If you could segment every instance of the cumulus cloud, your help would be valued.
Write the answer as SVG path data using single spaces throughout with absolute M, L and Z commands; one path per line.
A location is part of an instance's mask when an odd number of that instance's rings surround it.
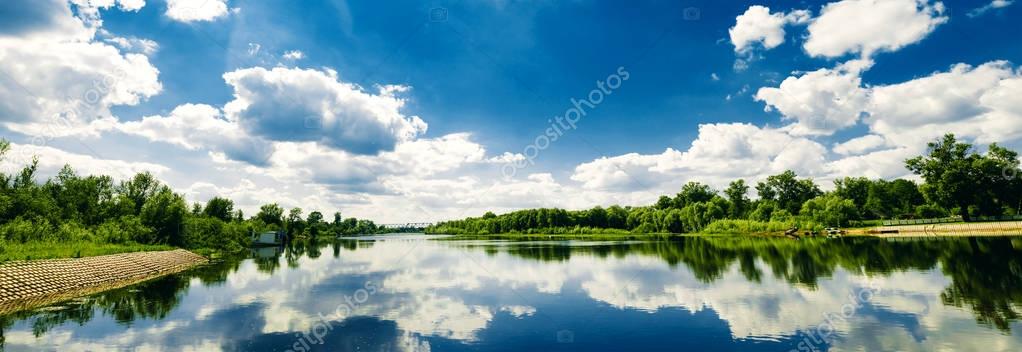
M 866 58 L 879 51 L 894 51 L 923 39 L 938 26 L 948 21 L 943 3 L 926 0 L 844 0 L 824 6 L 820 15 L 812 20 L 808 28 L 808 37 L 804 45 L 806 52 L 813 56 L 838 57 L 848 54 L 860 53 Z
M 393 150 L 398 143 L 411 140 L 425 132 L 427 125 L 418 116 L 406 116 L 400 111 L 405 101 L 396 95 L 409 88 L 401 86 L 379 86 L 377 94 L 367 92 L 357 85 L 340 81 L 335 71 L 276 67 L 270 70 L 260 67 L 236 70 L 223 75 L 225 81 L 234 88 L 234 100 L 228 103 L 224 109 L 230 119 L 239 123 L 248 133 L 275 141 L 289 141 L 293 142 L 316 141 L 333 148 L 356 154 L 376 154 L 380 152 Z
M 748 8 L 745 13 L 736 17 L 736 25 L 729 29 L 729 35 L 736 53 L 746 53 L 750 51 L 758 44 L 766 49 L 771 49 L 785 42 L 785 26 L 789 24 L 802 24 L 809 21 L 810 13 L 805 10 L 796 10 L 786 14 L 781 12 L 771 13 L 769 7 L 755 5 Z
M 33 158 L 38 158 L 39 164 L 39 173 L 43 175 L 54 175 L 66 165 L 71 165 L 77 171 L 83 174 L 108 175 L 120 180 L 129 178 L 137 173 L 147 171 L 159 175 L 167 172 L 168 168 L 162 165 L 146 162 L 134 162 L 104 158 L 100 155 L 90 155 L 68 152 L 54 147 L 12 143 L 10 153 L 0 160 L 0 169 L 5 173 L 10 173 L 23 167 L 31 162 Z
M 768 87 L 760 88 L 754 99 L 765 102 L 767 111 L 775 109 L 783 115 L 786 120 L 795 120 L 789 128 L 796 135 L 830 135 L 836 131 L 856 124 L 868 101 L 868 91 L 863 88 L 859 72 L 864 64 L 854 60 L 850 64 L 842 65 L 834 69 L 823 69 L 803 74 L 798 77 L 788 77 L 777 87 Z
M 835 145 L 833 149 L 835 153 L 843 155 L 857 155 L 880 148 L 886 145 L 886 140 L 880 136 L 871 134 L 854 138 L 842 143 Z
M 143 54 L 123 52 L 116 47 L 98 40 L 97 30 L 99 23 L 97 5 L 76 8 L 78 14 L 85 17 L 76 16 L 67 2 L 58 0 L 44 0 L 13 6 L 15 12 L 21 14 L 13 26 L 0 30 L 0 65 L 7 79 L 0 80 L 0 112 L 4 125 L 14 130 L 28 134 L 63 135 L 77 133 L 78 129 L 97 119 L 113 119 L 109 107 L 119 105 L 135 105 L 161 91 L 162 87 L 158 79 L 159 72 Z M 120 1 L 121 8 L 134 8 L 138 3 Z M 112 7 L 115 2 L 111 1 L 102 7 Z
M 577 166 L 571 179 L 582 183 L 584 188 L 623 191 L 674 189 L 680 181 L 699 181 L 720 187 L 737 178 L 757 178 L 791 169 L 805 176 L 822 175 L 826 154 L 826 148 L 814 141 L 805 138 L 793 136 L 781 130 L 761 127 L 743 123 L 700 124 L 698 135 L 688 150 L 681 152 L 670 148 L 660 154 L 645 155 L 634 153 L 613 157 L 605 157 Z
M 873 132 L 886 136 L 889 140 L 910 145 L 922 144 L 946 132 L 954 132 L 960 136 L 972 138 L 981 143 L 1016 140 L 1022 137 L 1022 104 L 1017 97 L 1022 96 L 1022 75 L 1006 61 L 993 61 L 975 67 L 965 64 L 956 64 L 946 72 L 941 72 L 901 83 L 872 88 L 872 98 L 868 108 L 869 116 L 866 120 Z
M 227 0 L 167 0 L 167 6 L 166 15 L 175 20 L 183 22 L 211 21 L 228 15 Z
M 219 109 L 205 104 L 185 104 L 175 108 L 168 116 L 147 116 L 138 121 L 130 121 L 117 124 L 116 128 L 122 132 L 142 136 L 151 140 L 165 142 L 183 147 L 190 150 L 207 149 L 211 151 L 224 153 L 226 157 L 256 165 L 265 165 L 273 147 L 267 141 L 247 135 L 233 122 L 225 119 Z

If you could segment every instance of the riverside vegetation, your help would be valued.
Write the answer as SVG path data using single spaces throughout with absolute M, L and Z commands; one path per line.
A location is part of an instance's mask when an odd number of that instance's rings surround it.
M 929 143 L 926 154 L 905 161 L 906 167 L 924 181 L 920 184 L 904 179 L 889 180 L 846 177 L 834 181 L 834 191 L 824 192 L 810 179 L 801 179 L 791 170 L 767 178 L 754 186 L 759 197 L 755 201 L 749 198 L 749 187 L 744 180 L 735 180 L 721 193 L 699 182 L 689 182 L 673 197 L 661 196 L 655 204 L 635 207 L 618 205 L 575 211 L 560 209 L 529 209 L 498 215 L 488 212 L 482 216 L 439 223 L 426 229 L 428 233 L 463 235 L 534 234 L 570 236 L 577 235 L 613 235 L 698 233 L 711 234 L 756 234 L 777 233 L 793 227 L 810 230 L 821 230 L 826 227 L 868 226 L 882 219 L 936 218 L 956 215 L 967 221 L 976 216 L 1018 215 L 1022 202 L 1022 181 L 1019 177 L 1018 153 L 993 143 L 981 154 L 970 144 L 958 141 L 952 133 Z
M 195 203 L 189 207 L 184 197 L 162 183 L 152 173 L 144 172 L 116 184 L 113 177 L 98 175 L 81 176 L 67 165 L 55 176 L 41 183 L 36 182 L 38 161 L 34 159 L 16 174 L 0 173 L 0 262 L 8 260 L 78 257 L 137 251 L 164 250 L 175 247 L 189 249 L 208 254 L 236 252 L 249 247 L 251 232 L 283 230 L 291 237 L 315 239 L 320 236 L 336 236 L 381 232 L 381 228 L 371 221 L 342 217 L 340 212 L 334 212 L 332 222 L 326 220 L 321 212 L 315 210 L 304 216 L 301 208 L 293 208 L 287 212 L 276 203 L 263 205 L 255 216 L 246 219 L 241 210 L 235 210 L 233 200 L 216 196 L 203 204 Z M 8 141 L 0 139 L 0 162 L 11 147 Z

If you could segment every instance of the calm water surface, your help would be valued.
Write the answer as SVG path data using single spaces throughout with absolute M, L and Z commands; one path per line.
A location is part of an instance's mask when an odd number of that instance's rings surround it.
M 0 350 L 83 350 L 420 351 L 681 350 L 799 351 L 891 350 L 1022 351 L 1019 317 L 1022 307 L 1022 238 L 966 238 L 925 240 L 848 239 L 800 241 L 758 239 L 692 238 L 674 241 L 595 242 L 573 241 L 532 242 L 423 240 L 421 236 L 386 236 L 319 244 L 299 244 L 283 250 L 271 249 L 123 289 L 0 318 Z

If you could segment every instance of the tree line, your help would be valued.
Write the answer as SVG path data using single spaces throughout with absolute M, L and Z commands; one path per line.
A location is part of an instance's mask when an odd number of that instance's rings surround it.
M 429 233 L 464 234 L 535 233 L 593 233 L 610 232 L 661 233 L 776 231 L 792 226 L 815 228 L 849 226 L 871 220 L 933 218 L 959 216 L 965 221 L 978 216 L 1018 215 L 1022 202 L 1022 181 L 1019 177 L 1019 160 L 1016 152 L 992 143 L 985 153 L 980 153 L 970 144 L 957 140 L 953 134 L 948 134 L 929 143 L 926 154 L 906 160 L 906 168 L 923 179 L 921 184 L 905 179 L 884 180 L 861 177 L 846 177 L 836 180 L 832 191 L 824 192 L 812 179 L 800 178 L 791 170 L 768 177 L 754 186 L 758 197 L 750 200 L 750 186 L 743 180 L 733 180 L 726 189 L 719 192 L 700 182 L 687 182 L 675 196 L 662 196 L 653 204 L 646 206 L 614 206 L 572 211 L 561 209 L 526 209 L 499 215 L 489 212 L 481 216 L 439 223 L 427 229 Z
M 313 211 L 304 216 L 302 209 L 296 207 L 286 211 L 276 203 L 263 205 L 255 216 L 247 218 L 231 199 L 214 197 L 206 202 L 189 205 L 183 196 L 161 182 L 151 173 L 143 172 L 118 183 L 110 175 L 80 175 L 68 164 L 54 176 L 42 182 L 37 182 L 38 159 L 34 159 L 16 174 L 0 173 L 0 252 L 8 245 L 41 242 L 49 243 L 86 242 L 105 244 L 163 244 L 186 248 L 237 251 L 250 246 L 251 234 L 266 231 L 285 231 L 291 238 L 351 235 L 382 232 L 382 228 L 369 220 L 342 217 L 341 212 L 335 212 L 332 219 L 325 219 L 322 212 Z M 9 141 L 0 139 L 0 161 L 10 148 Z

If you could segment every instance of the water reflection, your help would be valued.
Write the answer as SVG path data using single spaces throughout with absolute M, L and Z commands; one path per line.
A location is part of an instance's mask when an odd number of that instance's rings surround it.
M 808 340 L 823 323 L 834 328 L 835 338 L 813 346 L 822 350 L 935 350 L 1022 350 L 1018 317 L 1022 309 L 1022 240 L 1009 238 L 969 238 L 914 240 L 849 239 L 800 241 L 740 238 L 689 238 L 677 241 L 585 242 L 427 241 L 406 236 L 319 243 L 298 242 L 286 248 L 258 249 L 246 258 L 234 258 L 183 273 L 38 310 L 0 317 L 0 345 L 10 351 L 40 349 L 98 350 L 132 348 L 159 350 L 393 350 L 635 350 L 672 350 L 681 347 L 738 350 L 791 350 Z M 875 285 L 877 292 L 841 319 L 828 319 L 849 303 L 850 296 Z

